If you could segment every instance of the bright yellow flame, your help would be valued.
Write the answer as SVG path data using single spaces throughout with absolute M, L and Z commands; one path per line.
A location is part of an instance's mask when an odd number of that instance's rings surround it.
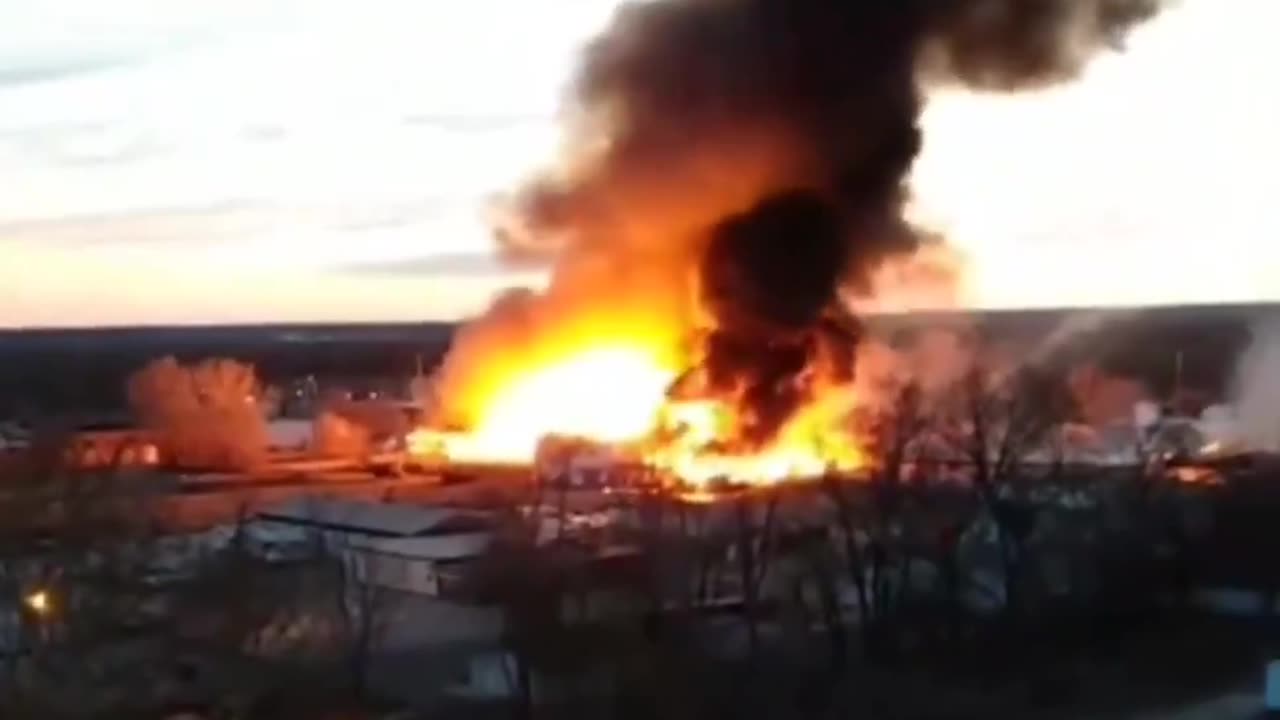
M 416 431 L 408 440 L 411 452 L 430 455 L 432 447 L 451 460 L 472 461 L 531 462 L 543 437 L 554 436 L 586 438 L 604 443 L 622 443 L 641 439 L 653 430 L 667 389 L 675 376 L 675 370 L 662 364 L 656 354 L 642 347 L 618 345 L 587 349 L 542 367 L 511 373 L 506 383 L 493 394 L 490 406 L 478 409 L 479 424 L 467 433 Z
M 648 461 L 694 487 L 704 487 L 718 479 L 734 483 L 773 484 L 792 478 L 815 478 L 829 470 L 854 470 L 864 465 L 863 453 L 845 423 L 855 405 L 855 397 L 847 388 L 829 388 L 818 399 L 805 406 L 783 426 L 777 437 L 766 447 L 753 451 L 719 449 L 724 438 L 732 438 L 735 433 L 736 409 L 726 401 L 710 400 L 675 402 L 664 409 L 663 423 L 674 435 L 648 453 Z
M 734 409 L 725 402 L 704 400 L 672 404 L 666 410 L 664 421 L 676 432 L 675 439 L 654 449 L 647 458 L 651 463 L 670 472 L 684 482 L 701 488 L 716 480 L 755 484 L 774 484 L 790 478 L 817 477 L 830 470 L 853 470 L 863 466 L 863 455 L 855 440 L 843 425 L 854 405 L 854 396 L 850 391 L 832 388 L 820 399 L 805 406 L 785 424 L 775 440 L 766 447 L 754 452 L 716 450 L 717 440 L 732 436 L 735 420 Z
M 672 353 L 640 332 L 621 341 L 613 334 L 575 336 L 579 348 L 560 348 L 534 359 L 517 353 L 491 366 L 481 392 L 463 400 L 473 426 L 464 431 L 419 428 L 406 438 L 407 451 L 416 456 L 458 462 L 536 464 L 542 441 L 550 437 L 576 438 L 615 446 L 687 486 L 703 488 L 720 479 L 734 484 L 772 484 L 791 478 L 816 477 L 832 469 L 851 470 L 863 466 L 863 455 L 847 423 L 855 398 L 847 388 L 828 387 L 796 413 L 766 447 L 746 448 L 739 441 L 740 412 L 730 397 L 672 401 L 667 394 L 681 370 Z
M 668 386 L 674 378 L 674 372 L 661 366 L 643 351 L 635 348 L 602 348 L 587 351 L 523 377 L 511 387 L 480 428 L 481 434 L 503 437 L 528 436 L 530 430 L 539 428 L 558 435 L 589 437 L 608 442 L 617 442 L 640 438 L 652 428 Z

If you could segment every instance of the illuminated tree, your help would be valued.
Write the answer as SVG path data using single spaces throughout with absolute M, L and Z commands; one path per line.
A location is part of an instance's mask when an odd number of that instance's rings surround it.
M 195 364 L 183 365 L 172 357 L 164 357 L 149 364 L 129 378 L 127 390 L 131 407 L 143 424 L 158 434 L 159 442 L 173 463 L 186 468 L 217 470 L 246 470 L 262 461 L 267 445 L 267 434 L 263 408 L 265 395 L 252 366 L 228 359 L 207 359 Z

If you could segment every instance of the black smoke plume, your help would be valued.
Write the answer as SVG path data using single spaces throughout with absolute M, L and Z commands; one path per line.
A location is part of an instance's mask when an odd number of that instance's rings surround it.
M 868 292 L 872 273 L 885 258 L 914 251 L 920 237 L 904 218 L 905 180 L 923 141 L 918 122 L 927 88 L 951 83 L 992 91 L 1016 91 L 1071 79 L 1097 51 L 1118 46 L 1129 29 L 1160 11 L 1161 0 L 653 0 L 624 6 L 605 33 L 588 48 L 576 85 L 577 157 L 569 171 L 530 190 L 520 210 L 528 233 L 508 245 L 520 253 L 548 251 L 589 254 L 622 271 L 662 263 L 683 263 L 696 271 L 689 287 L 713 320 L 702 344 L 699 382 L 682 381 L 718 392 L 732 386 L 759 417 L 757 440 L 770 434 L 811 388 L 797 378 L 816 356 L 855 333 L 836 299 L 842 287 Z M 835 376 L 852 374 L 851 363 L 836 362 Z
M 694 386 L 673 389 L 678 393 L 738 396 L 740 406 L 748 411 L 739 430 L 740 439 L 753 446 L 767 442 L 796 406 L 812 393 L 814 378 L 806 374 L 824 345 L 833 352 L 853 348 L 857 335 L 832 322 L 824 322 L 824 314 L 833 311 L 832 292 L 841 280 L 849 251 L 835 206 L 815 193 L 799 191 L 771 196 L 743 214 L 729 218 L 711 229 L 699 270 L 702 304 L 716 320 L 703 339 L 701 364 L 688 381 Z M 845 381 L 852 380 L 852 355 L 827 355 L 837 362 L 827 363 L 823 380 Z

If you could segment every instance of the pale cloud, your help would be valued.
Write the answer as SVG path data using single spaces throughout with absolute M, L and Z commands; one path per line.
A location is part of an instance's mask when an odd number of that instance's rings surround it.
M 0 0 L 0 325 L 426 318 L 458 316 L 478 309 L 504 281 L 535 282 L 538 278 L 505 272 L 491 260 L 487 210 L 492 195 L 509 190 L 553 157 L 559 139 L 556 116 L 579 49 L 605 22 L 619 0 L 218 0 Z M 993 98 L 954 95 L 934 99 L 925 120 L 927 146 L 913 179 L 921 210 L 973 257 L 973 300 L 998 305 L 1280 298 L 1276 216 L 1267 195 L 1280 161 L 1273 129 L 1280 126 L 1280 85 L 1263 80 L 1280 56 L 1266 34 L 1280 18 L 1275 0 L 1184 0 L 1184 6 L 1141 31 L 1127 55 L 1105 58 L 1076 86 L 1031 97 Z M 1232 279 L 1205 281 L 1206 271 Z
M 479 311 L 495 295 L 494 283 L 469 278 L 404 276 L 379 278 L 372 284 L 364 277 L 305 267 L 285 269 L 267 266 L 241 267 L 232 272 L 179 257 L 124 251 L 101 257 L 64 249 L 34 248 L 6 251 L 6 262 L 0 265 L 0 326 L 13 327 L 79 324 L 100 325 L 218 323 L 311 322 L 336 319 L 346 321 L 422 321 L 436 316 L 422 308 L 447 307 L 461 314 Z M 49 270 L 37 273 L 31 270 L 40 266 Z
M 206 321 L 449 316 L 474 311 L 505 279 L 373 278 L 345 269 L 444 254 L 485 254 L 492 243 L 485 214 L 492 196 L 512 187 L 552 156 L 558 135 L 554 116 L 578 48 L 607 18 L 612 3 L 566 0 L 551 6 L 500 0 L 463 3 L 399 0 L 352 2 L 143 0 L 22 2 L 0 0 L 0 182 L 1 324 L 81 324 L 168 320 Z
M 1270 36 L 1280 20 L 1280 4 L 1270 0 L 1186 0 L 1177 9 L 1136 33 L 1126 54 L 1100 58 L 1079 83 L 1030 96 L 982 97 L 960 93 L 934 98 L 925 119 L 926 149 L 916 167 L 913 184 L 922 213 L 971 256 L 973 301 L 988 305 L 1130 304 L 1280 300 L 1280 215 L 1273 210 L 1280 162 L 1280 84 L 1268 81 L 1272 69 L 1280 66 L 1280 50 Z

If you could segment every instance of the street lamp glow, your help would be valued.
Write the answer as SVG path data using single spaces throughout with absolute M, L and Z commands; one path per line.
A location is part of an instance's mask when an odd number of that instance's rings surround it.
M 32 592 L 26 596 L 25 603 L 30 610 L 35 613 L 41 615 L 47 614 L 52 609 L 52 604 L 50 596 L 48 592 L 44 590 L 38 590 Z

